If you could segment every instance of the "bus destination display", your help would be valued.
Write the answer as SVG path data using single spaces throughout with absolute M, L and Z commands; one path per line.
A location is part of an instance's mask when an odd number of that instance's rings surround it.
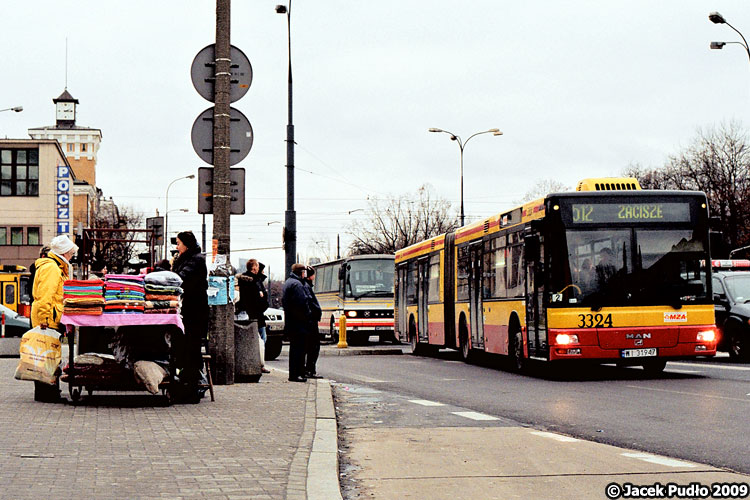
M 571 204 L 571 221 L 576 224 L 597 223 L 628 223 L 651 222 L 690 222 L 690 203 L 623 203 Z

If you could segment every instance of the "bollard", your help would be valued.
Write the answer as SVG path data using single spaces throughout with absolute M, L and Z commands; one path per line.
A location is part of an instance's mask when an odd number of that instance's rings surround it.
M 346 316 L 342 314 L 339 318 L 339 341 L 337 345 L 338 348 L 347 348 L 348 346 L 346 339 Z
M 1 324 L 1 329 L 0 336 L 1 338 L 5 338 L 5 314 L 3 311 L 2 315 Z

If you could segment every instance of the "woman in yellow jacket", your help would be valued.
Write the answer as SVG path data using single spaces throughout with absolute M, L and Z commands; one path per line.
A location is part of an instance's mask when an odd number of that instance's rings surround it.
M 60 326 L 59 322 L 63 312 L 63 284 L 70 276 L 70 260 L 79 248 L 65 235 L 61 235 L 52 239 L 50 243 L 50 251 L 46 257 L 41 257 L 35 261 L 36 272 L 32 286 L 33 302 L 31 316 L 32 327 L 39 326 L 59 330 Z M 35 401 L 55 402 L 60 400 L 59 384 L 52 386 L 35 381 Z

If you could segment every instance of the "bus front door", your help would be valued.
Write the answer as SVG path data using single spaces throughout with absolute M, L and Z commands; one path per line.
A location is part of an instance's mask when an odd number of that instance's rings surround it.
M 470 302 L 471 346 L 475 349 L 484 349 L 483 325 L 482 282 L 482 251 L 483 245 L 480 243 L 472 245 L 469 249 L 470 263 L 469 292 Z
M 545 341 L 547 332 L 546 321 L 546 314 L 544 308 L 544 245 L 540 243 L 538 258 L 532 261 L 525 259 L 526 275 L 526 308 L 528 356 L 543 356 L 547 346 Z
M 418 283 L 418 337 L 420 342 L 428 342 L 429 336 L 428 309 L 429 264 L 428 259 L 418 260 L 418 274 L 419 278 Z
M 406 265 L 403 265 L 398 268 L 398 278 L 397 303 L 396 313 L 398 317 L 396 318 L 397 322 L 396 326 L 402 342 L 409 342 L 408 333 L 407 293 L 407 275 L 408 269 Z

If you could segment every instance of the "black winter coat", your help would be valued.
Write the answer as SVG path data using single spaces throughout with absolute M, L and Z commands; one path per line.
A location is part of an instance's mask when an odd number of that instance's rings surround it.
M 285 330 L 288 336 L 304 336 L 310 332 L 310 325 L 311 313 L 309 302 L 307 287 L 303 279 L 293 273 L 292 272 L 284 284 L 282 294 L 282 305 L 284 310 Z
M 181 313 L 188 329 L 188 323 L 194 323 L 202 328 L 206 328 L 208 320 L 208 303 L 207 290 L 208 286 L 207 277 L 208 273 L 205 260 L 201 253 L 200 246 L 187 250 L 176 258 L 172 266 L 172 271 L 176 273 L 182 278 L 183 282 L 181 286 L 183 290 Z
M 265 317 L 263 313 L 267 310 L 269 305 L 267 292 L 263 282 L 266 280 L 266 276 L 260 272 L 256 274 L 252 274 L 249 270 L 238 277 L 240 300 L 242 306 L 247 313 L 250 319 L 258 321 L 258 327 L 265 327 Z

